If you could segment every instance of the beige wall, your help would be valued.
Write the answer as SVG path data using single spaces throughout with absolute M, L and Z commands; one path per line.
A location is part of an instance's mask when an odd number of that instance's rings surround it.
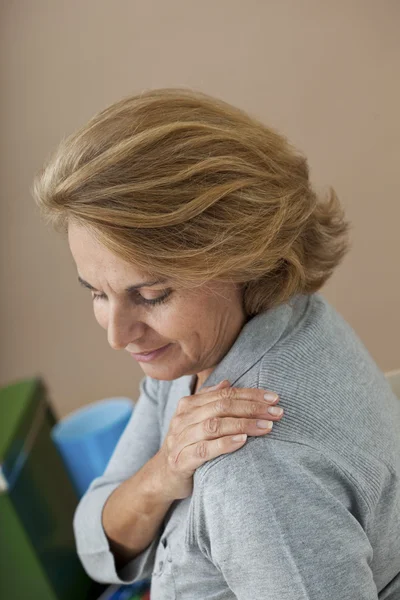
M 135 399 L 141 370 L 128 356 L 108 349 L 104 334 L 93 320 L 89 298 L 77 285 L 75 272 L 65 242 L 40 222 L 29 193 L 32 176 L 61 137 L 86 121 L 94 112 L 123 96 L 151 87 L 187 85 L 214 94 L 246 109 L 287 134 L 308 156 L 317 185 L 334 184 L 353 223 L 353 249 L 323 292 L 353 326 L 384 371 L 400 367 L 400 282 L 399 271 L 400 245 L 399 158 L 400 128 L 399 33 L 400 7 L 398 0 L 338 0 L 330 3 L 319 0 L 202 0 L 123 0 L 116 2 L 101 0 L 16 0 L 2 3 L 0 19 L 1 101 L 1 200 L 0 211 L 1 289 L 0 384 L 18 377 L 38 373 L 44 374 L 60 416 L 84 403 L 111 395 L 127 395 Z

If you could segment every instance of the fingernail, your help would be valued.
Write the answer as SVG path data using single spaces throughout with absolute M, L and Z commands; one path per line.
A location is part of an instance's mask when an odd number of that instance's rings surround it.
M 279 416 L 282 415 L 283 411 L 283 409 L 279 407 L 269 407 L 267 412 L 275 416 Z
M 265 429 L 272 429 L 273 423 L 273 422 L 266 420 L 257 420 L 257 422 L 256 423 L 258 428 Z
M 277 394 L 270 392 L 268 392 L 264 394 L 264 399 L 270 402 L 274 402 L 275 401 L 279 398 Z

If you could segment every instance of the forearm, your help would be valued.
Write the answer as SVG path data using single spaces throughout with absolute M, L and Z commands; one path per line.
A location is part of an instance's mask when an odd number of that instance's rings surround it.
M 155 537 L 164 518 L 173 500 L 165 494 L 165 488 L 160 467 L 159 455 L 156 455 L 151 459 L 134 475 L 124 482 L 110 495 L 103 509 L 102 518 L 103 527 L 110 544 L 110 548 L 115 558 L 117 569 L 119 569 L 146 549 Z

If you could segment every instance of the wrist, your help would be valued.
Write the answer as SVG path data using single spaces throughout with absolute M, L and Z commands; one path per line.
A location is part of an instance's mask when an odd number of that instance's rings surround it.
M 145 467 L 147 471 L 145 478 L 144 491 L 151 499 L 154 503 L 171 504 L 176 498 L 171 484 L 171 480 L 168 476 L 164 458 L 160 451 L 149 460 Z

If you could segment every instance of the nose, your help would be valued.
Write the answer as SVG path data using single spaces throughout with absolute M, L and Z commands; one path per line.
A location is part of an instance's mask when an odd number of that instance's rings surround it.
M 125 311 L 119 308 L 110 309 L 108 321 L 107 332 L 108 343 L 111 347 L 116 350 L 124 349 L 131 343 L 141 336 L 141 324 L 130 311 Z

